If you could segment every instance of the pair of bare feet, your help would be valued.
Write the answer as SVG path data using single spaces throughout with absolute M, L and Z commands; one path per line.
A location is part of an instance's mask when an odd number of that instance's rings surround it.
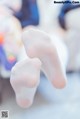
M 22 36 L 23 42 L 26 52 L 26 53 L 29 57 L 29 58 L 24 60 L 17 63 L 16 64 L 13 68 L 11 73 L 11 77 L 10 82 L 15 92 L 16 96 L 17 103 L 22 107 L 24 108 L 28 107 L 32 104 L 34 97 L 36 91 L 40 81 L 40 71 L 42 70 L 46 76 L 51 82 L 54 87 L 59 88 L 63 88 L 66 84 L 66 76 L 64 71 L 61 65 L 61 63 L 56 49 L 54 45 L 51 41 L 50 37 L 45 33 L 41 31 L 34 29 L 25 29 L 23 32 Z

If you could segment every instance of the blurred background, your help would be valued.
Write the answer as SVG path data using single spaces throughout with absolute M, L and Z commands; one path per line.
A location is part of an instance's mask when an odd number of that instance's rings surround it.
M 72 119 L 70 118 L 76 119 L 80 119 L 80 4 L 71 4 L 62 4 L 56 3 L 55 5 L 53 0 L 0 0 L 0 110 L 9 110 L 9 118 L 12 119 L 42 119 L 40 118 L 49 119 Z M 24 49 L 21 40 L 21 32 L 24 28 L 29 26 L 33 26 L 46 32 L 52 36 L 55 40 L 60 38 L 60 41 L 64 43 L 68 50 L 68 61 L 63 61 L 64 63 L 68 81 L 67 86 L 63 89 L 55 89 L 46 78 L 42 73 L 41 76 L 41 81 L 37 91 L 35 97 L 33 105 L 29 108 L 27 109 L 23 109 L 18 106 L 15 99 L 15 95 L 9 80 L 11 68 L 15 65 L 15 63 L 21 59 L 24 59 L 25 57 Z M 64 52 L 61 52 L 63 58 L 65 56 Z M 13 40 L 8 40 L 8 39 L 12 39 Z

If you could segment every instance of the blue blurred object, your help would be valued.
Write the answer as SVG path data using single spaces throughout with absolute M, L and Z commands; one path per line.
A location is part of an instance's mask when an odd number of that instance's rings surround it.
M 38 25 L 39 23 L 39 14 L 36 0 L 23 0 L 22 2 L 22 6 L 21 10 L 17 13 L 13 14 L 20 20 L 22 27 L 24 27 L 30 25 Z
M 14 65 L 15 65 L 16 61 L 17 60 L 11 61 L 13 62 L 9 61 L 8 60 L 6 56 L 6 54 L 1 44 L 0 46 L 0 64 L 5 67 L 6 70 L 11 70 Z
M 67 30 L 65 20 L 65 15 L 70 11 L 75 9 L 80 8 L 80 4 L 76 4 L 68 3 L 64 3 L 59 14 L 58 19 L 59 23 L 62 29 L 63 28 L 65 30 Z

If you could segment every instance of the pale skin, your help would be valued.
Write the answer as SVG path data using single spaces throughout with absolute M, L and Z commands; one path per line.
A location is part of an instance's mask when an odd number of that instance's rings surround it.
M 61 64 L 56 48 L 54 44 L 51 40 L 49 36 L 44 32 L 34 29 L 26 28 L 28 29 L 24 29 L 22 34 L 22 38 L 26 53 L 26 56 L 27 54 L 29 58 L 26 59 L 18 62 L 12 69 L 11 74 L 10 82 L 15 93 L 16 97 L 17 104 L 23 108 L 27 108 L 32 105 L 35 94 L 40 81 L 40 71 L 42 70 L 46 76 L 53 86 L 57 88 L 61 88 L 65 87 L 67 80 L 66 81 L 66 76 Z
M 65 72 L 62 67 L 57 51 L 55 46 L 52 42 L 49 36 L 45 33 L 41 31 L 34 29 L 26 28 L 28 29 L 24 29 L 23 32 L 22 37 L 24 46 L 26 51 L 26 56 L 27 54 L 30 58 L 24 60 L 19 62 L 14 66 L 12 70 L 11 77 L 10 81 L 16 95 L 16 100 L 19 106 L 26 108 L 32 105 L 33 100 L 38 86 L 39 85 L 40 75 L 40 70 L 42 70 L 46 76 L 49 81 L 50 81 L 53 86 L 57 88 L 61 88 L 65 87 L 67 80 L 66 82 L 66 77 Z M 43 23 L 43 20 L 43 18 L 41 23 L 39 24 L 42 25 L 42 29 L 45 29 L 45 31 L 50 32 L 53 34 L 53 29 L 52 31 L 51 26 L 52 25 L 46 24 L 50 22 L 45 21 L 48 19 L 45 19 Z M 60 35 L 61 37 L 65 36 L 65 32 L 60 29 L 58 29 L 57 31 L 56 29 L 56 34 Z M 41 4 L 41 8 L 43 12 L 42 6 Z M 46 10 L 44 6 L 43 4 L 43 8 Z M 38 57 L 37 58 L 37 59 L 34 58 Z M 46 27 L 48 26 L 49 28 Z M 43 16 L 45 16 L 44 14 Z M 44 17 L 40 17 L 42 18 Z M 32 74 L 33 72 L 33 76 Z M 53 21 L 52 22 L 53 24 Z
M 15 92 L 16 96 L 16 100 L 19 106 L 25 108 L 30 107 L 33 102 L 34 96 L 35 94 L 40 81 L 40 77 L 41 61 L 37 58 L 33 58 L 35 59 L 26 59 L 17 63 L 13 68 L 11 72 L 11 75 L 10 82 Z
M 21 107 L 26 108 L 32 105 L 32 104 L 34 97 L 36 91 L 39 83 L 40 75 L 40 71 L 42 70 L 48 79 L 52 84 L 53 86 L 57 88 L 61 88 L 65 87 L 67 80 L 66 81 L 66 76 L 61 65 L 60 59 L 59 59 L 56 48 L 47 34 L 41 31 L 34 29 L 27 29 L 29 28 L 23 30 L 23 32 L 22 37 L 24 46 L 26 51 L 26 55 L 27 55 L 31 58 L 22 61 L 15 65 L 12 70 L 10 81 L 13 88 L 15 92 L 16 96 L 17 103 L 21 106 Z M 19 91 L 22 89 L 24 91 Z M 35 91 L 33 90 L 34 88 L 35 90 Z M 36 59 L 37 57 L 37 61 Z
M 23 44 L 24 44 L 27 55 L 31 58 L 35 58 L 36 57 L 40 59 L 42 63 L 42 70 L 50 81 L 53 83 L 51 84 L 57 88 L 63 88 L 66 84 L 66 78 L 63 72 L 63 69 L 62 69 L 60 61 L 58 55 L 56 48 L 52 42 L 50 38 L 45 32 L 40 32 L 42 31 L 34 29 L 30 29 L 26 30 L 26 28 L 23 32 Z

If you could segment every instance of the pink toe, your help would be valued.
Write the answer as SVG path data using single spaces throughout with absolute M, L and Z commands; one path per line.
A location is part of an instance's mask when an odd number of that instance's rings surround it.
M 29 99 L 17 99 L 17 104 L 21 107 L 23 108 L 27 108 L 31 106 L 33 102 L 34 101 L 32 101 Z

